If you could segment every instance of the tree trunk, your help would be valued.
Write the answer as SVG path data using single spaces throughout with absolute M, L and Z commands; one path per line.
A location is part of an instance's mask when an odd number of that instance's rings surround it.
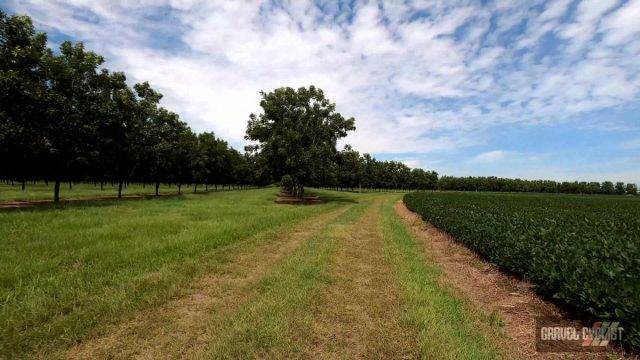
M 181 195 L 181 183 L 178 183 L 178 195 Z
M 121 198 L 122 196 L 123 183 L 121 180 L 118 184 L 118 198 Z
M 158 182 L 156 182 L 155 187 L 155 195 L 158 196 L 159 194 L 159 189 L 160 183 Z
M 205 183 L 205 192 L 208 192 L 208 183 Z
M 21 190 L 24 191 L 25 189 L 25 181 L 23 180 L 21 184 Z
M 55 181 L 54 190 L 54 202 L 57 203 L 59 202 L 60 198 L 59 194 L 60 192 L 60 181 L 58 180 Z
M 69 190 L 72 190 L 73 187 L 72 182 L 70 182 L 68 183 L 69 187 Z
M 103 191 L 104 189 L 104 182 L 100 182 L 100 190 Z
M 214 184 L 214 191 L 217 191 L 217 184 Z
M 197 188 L 198 184 L 196 182 L 194 185 L 194 193 L 198 192 L 197 191 Z

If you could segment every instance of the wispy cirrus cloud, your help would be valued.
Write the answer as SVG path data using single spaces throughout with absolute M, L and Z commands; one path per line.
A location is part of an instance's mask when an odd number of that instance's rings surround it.
M 640 138 L 636 139 L 634 139 L 625 141 L 619 144 L 619 148 L 625 150 L 627 150 L 640 149 Z

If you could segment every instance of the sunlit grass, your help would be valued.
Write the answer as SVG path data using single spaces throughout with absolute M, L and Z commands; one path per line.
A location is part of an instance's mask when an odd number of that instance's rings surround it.
M 278 206 L 273 203 L 275 188 L 199 195 L 188 195 L 183 198 L 159 199 L 130 202 L 103 202 L 99 205 L 0 212 L 0 354 L 14 354 L 77 342 L 136 311 L 164 301 L 180 292 L 181 288 L 216 264 L 214 253 L 226 251 L 233 244 L 279 227 L 285 228 L 304 218 L 333 209 L 343 203 L 337 202 L 319 206 Z
M 0 183 L 0 202 L 12 201 L 16 200 L 20 201 L 53 200 L 53 182 L 46 183 L 42 182 L 33 183 L 28 181 L 23 191 L 19 182 L 12 185 L 4 183 Z M 100 197 L 117 196 L 118 192 L 118 184 L 104 183 L 102 187 L 97 183 L 73 183 L 71 187 L 66 183 L 62 183 L 60 189 L 60 195 L 61 199 L 71 199 Z M 155 184 L 142 184 L 132 183 L 124 187 L 122 193 L 124 195 L 155 195 Z M 159 188 L 159 194 L 177 194 L 179 188 L 175 185 L 161 184 Z M 194 185 L 182 185 L 182 193 L 191 193 L 194 189 Z M 205 189 L 205 185 L 198 185 L 197 192 L 203 192 Z M 215 186 L 210 186 L 209 190 L 213 191 Z M 222 190 L 222 186 L 217 186 L 217 190 Z
M 497 344 L 497 335 L 501 334 L 502 329 L 497 325 L 499 321 L 491 321 L 474 309 L 470 303 L 442 284 L 439 280 L 443 274 L 441 269 L 421 248 L 397 214 L 393 210 L 392 203 L 388 202 L 383 208 L 383 220 L 380 225 L 385 240 L 383 248 L 394 269 L 397 281 L 401 286 L 406 308 L 403 321 L 411 325 L 418 333 L 418 344 L 422 357 L 432 359 L 491 359 L 503 357 Z
M 380 241 L 361 241 L 363 236 L 380 237 L 385 261 L 376 264 L 389 270 L 392 280 L 378 291 L 398 291 L 400 313 L 385 311 L 381 316 L 400 317 L 404 333 L 389 332 L 388 336 L 410 336 L 408 353 L 420 354 L 426 358 L 494 358 L 500 355 L 490 333 L 490 322 L 452 291 L 440 285 L 441 271 L 418 246 L 392 208 L 400 194 L 368 193 L 364 194 L 310 190 L 328 200 L 327 204 L 310 206 L 286 206 L 273 204 L 277 189 L 271 188 L 122 202 L 112 201 L 0 212 L 0 357 L 63 357 L 74 344 L 84 344 L 110 334 L 121 325 L 139 321 L 141 315 L 164 311 L 168 315 L 149 319 L 120 340 L 129 345 L 126 351 L 136 353 L 135 344 L 153 336 L 140 329 L 156 326 L 172 332 L 173 302 L 189 296 L 199 278 L 248 273 L 258 264 L 236 261 L 241 254 L 254 254 L 267 243 L 278 247 L 284 235 L 299 236 L 299 242 L 270 265 L 256 271 L 252 280 L 227 290 L 243 302 L 228 305 L 226 312 L 214 307 L 197 316 L 204 329 L 197 349 L 189 350 L 198 356 L 218 358 L 274 357 L 287 358 L 314 357 L 316 349 L 318 319 L 332 303 L 327 290 L 336 284 L 336 253 L 345 246 L 367 246 L 378 252 Z M 363 345 L 381 354 L 395 351 L 391 343 L 372 344 L 373 338 L 363 338 Z M 168 356 L 184 349 L 181 339 L 160 339 Z M 118 357 L 117 346 L 98 353 Z M 322 219 L 313 231 L 305 224 Z M 371 259 L 350 258 L 349 261 L 365 262 Z M 364 281 L 356 273 L 353 281 Z M 184 334 L 186 339 L 198 334 Z M 371 307 L 378 300 L 371 298 Z M 362 326 L 356 322 L 347 326 Z

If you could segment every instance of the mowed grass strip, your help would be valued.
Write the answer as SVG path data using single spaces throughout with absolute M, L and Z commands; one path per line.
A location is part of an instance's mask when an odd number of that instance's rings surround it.
M 381 219 L 381 207 L 386 199 L 398 199 L 399 195 L 379 194 L 367 209 L 365 213 L 340 240 L 331 274 L 332 282 L 323 295 L 323 300 L 314 310 L 314 327 L 313 348 L 307 357 L 334 359 L 338 358 L 351 359 L 355 358 L 378 359 L 388 359 L 415 358 L 418 354 L 416 346 L 417 334 L 412 327 L 400 323 L 403 308 L 398 285 L 394 280 L 392 270 L 382 251 L 382 234 L 378 225 Z
M 323 291 L 331 282 L 331 269 L 335 260 L 334 255 L 340 239 L 348 234 L 371 202 L 372 196 L 357 196 L 358 202 L 324 229 L 301 244 L 291 256 L 286 259 L 279 268 L 264 276 L 256 285 L 256 294 L 243 305 L 233 316 L 220 318 L 213 312 L 207 333 L 209 341 L 204 350 L 198 357 L 205 358 L 305 358 L 305 349 L 311 346 L 310 342 L 313 338 L 313 313 L 309 311 L 315 302 L 321 300 Z M 346 197 L 356 197 L 356 195 L 342 195 Z
M 110 325 L 126 320 L 139 310 L 155 306 L 183 293 L 191 281 L 216 268 L 221 262 L 228 261 L 236 244 L 268 231 L 287 231 L 298 221 L 344 206 L 343 201 L 308 207 L 284 207 L 273 204 L 276 188 L 191 196 L 183 198 L 162 199 L 123 203 L 107 202 L 92 206 L 0 212 L 0 357 L 23 357 L 34 351 L 45 353 L 49 350 L 70 345 L 101 334 Z
M 208 337 L 213 335 L 206 327 L 210 327 L 208 314 L 213 313 L 217 319 L 229 316 L 250 298 L 254 291 L 256 282 L 267 274 L 309 237 L 321 231 L 334 219 L 349 209 L 350 204 L 334 210 L 317 215 L 299 222 L 291 229 L 283 227 L 270 230 L 253 237 L 249 240 L 231 244 L 221 252 L 216 252 L 211 255 L 220 258 L 215 269 L 195 280 L 188 293 L 158 307 L 139 312 L 134 319 L 117 325 L 107 331 L 106 335 L 78 345 L 59 357 L 66 358 L 144 358 L 189 357 L 198 353 Z
M 402 322 L 411 327 L 418 333 L 416 345 L 419 349 L 419 357 L 427 359 L 487 359 L 506 358 L 501 350 L 499 338 L 503 330 L 499 319 L 492 316 L 488 316 L 473 308 L 470 302 L 459 294 L 444 285 L 440 278 L 444 274 L 441 270 L 412 236 L 405 225 L 393 209 L 392 199 L 388 199 L 383 207 L 383 216 L 379 226 L 383 235 L 383 250 L 394 271 L 395 279 L 399 286 L 404 307 Z

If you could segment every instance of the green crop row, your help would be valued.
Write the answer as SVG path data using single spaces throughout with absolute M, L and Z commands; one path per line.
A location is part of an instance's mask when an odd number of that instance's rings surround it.
M 626 197 L 562 195 L 443 192 L 420 192 L 405 195 L 404 201 L 408 208 L 420 214 L 426 221 L 443 230 L 487 259 L 507 270 L 526 276 L 542 295 L 560 301 L 590 320 L 615 319 L 620 320 L 625 329 L 622 339 L 626 345 L 640 350 L 640 200 Z

